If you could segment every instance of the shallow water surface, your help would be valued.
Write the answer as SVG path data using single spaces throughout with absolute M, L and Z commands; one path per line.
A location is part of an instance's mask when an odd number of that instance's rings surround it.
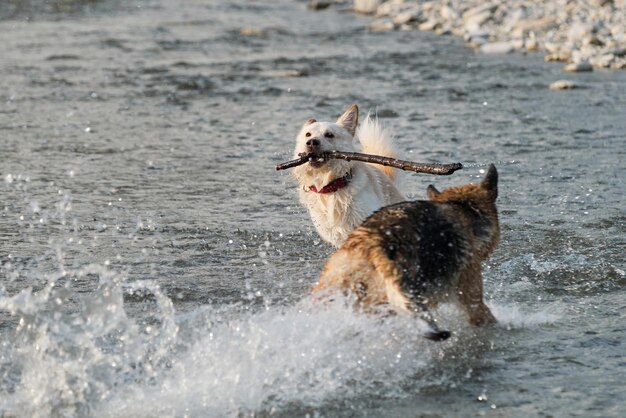
M 418 32 L 371 33 L 364 29 L 369 19 L 333 10 L 311 13 L 302 1 L 197 1 L 147 0 L 132 3 L 102 0 L 65 2 L 9 2 L 0 7 L 0 175 L 0 281 L 0 416 L 96 416 L 100 417 L 213 416 L 622 416 L 626 403 L 623 387 L 626 298 L 625 234 L 626 72 L 597 71 L 571 75 L 583 88 L 559 92 L 549 91 L 548 84 L 566 76 L 538 56 L 482 56 L 457 39 Z M 466 168 L 448 177 L 406 175 L 405 188 L 411 198 L 423 198 L 429 182 L 441 188 L 479 179 L 492 161 L 500 171 L 501 244 L 484 268 L 487 299 L 500 323 L 494 330 L 470 330 L 454 307 L 444 306 L 436 313 L 455 335 L 439 345 L 421 338 L 424 326 L 406 317 L 368 317 L 348 308 L 349 300 L 321 306 L 307 295 L 331 249 L 318 238 L 305 211 L 296 202 L 295 184 L 288 173 L 274 171 L 274 164 L 290 159 L 295 135 L 306 118 L 334 119 L 352 102 L 377 115 L 394 131 L 405 158 L 425 162 L 463 162 Z

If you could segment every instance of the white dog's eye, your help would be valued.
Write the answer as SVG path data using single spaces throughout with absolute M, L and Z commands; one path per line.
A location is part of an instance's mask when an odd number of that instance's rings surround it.
M 308 131 L 305 135 L 305 137 L 310 137 L 311 135 L 310 131 L 309 133 Z
M 335 135 L 331 132 L 325 132 L 324 136 L 328 138 L 333 138 L 334 136 Z

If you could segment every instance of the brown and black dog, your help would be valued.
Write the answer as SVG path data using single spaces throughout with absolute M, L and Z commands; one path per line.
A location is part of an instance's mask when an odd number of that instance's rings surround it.
M 483 300 L 482 262 L 493 252 L 499 240 L 500 230 L 495 202 L 498 194 L 498 173 L 493 163 L 481 183 L 448 188 L 439 193 L 431 184 L 427 190 L 429 201 L 403 202 L 384 207 L 370 216 L 350 234 L 344 243 L 326 262 L 314 292 L 336 289 L 354 293 L 360 306 L 366 309 L 387 303 L 398 312 L 417 312 L 433 329 L 425 336 L 434 340 L 447 339 L 451 333 L 439 329 L 428 310 L 445 301 L 456 301 L 467 314 L 472 325 L 494 324 L 496 320 Z

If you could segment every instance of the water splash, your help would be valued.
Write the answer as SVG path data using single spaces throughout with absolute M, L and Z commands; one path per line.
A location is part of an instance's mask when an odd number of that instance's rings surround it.
M 473 330 L 450 304 L 437 311 L 438 318 L 456 332 L 449 342 L 435 344 L 423 338 L 425 325 L 411 317 L 366 315 L 353 309 L 350 300 L 340 298 L 326 305 L 309 297 L 292 306 L 207 305 L 177 315 L 171 302 L 152 281 L 127 283 L 124 276 L 101 265 L 90 265 L 77 270 L 64 270 L 49 276 L 47 284 L 39 290 L 28 288 L 12 296 L 0 292 L 0 311 L 7 311 L 18 321 L 11 345 L 2 345 L 0 372 L 1 413 L 7 415 L 21 413 L 36 417 L 85 415 L 114 417 L 131 416 L 235 416 L 297 408 L 322 408 L 330 402 L 340 402 L 373 394 L 393 399 L 416 393 L 425 385 L 456 385 L 471 375 L 473 369 L 479 368 L 483 351 L 489 350 L 490 334 L 498 330 Z M 531 327 L 555 321 L 557 317 L 547 312 L 528 314 L 515 306 L 493 306 L 501 325 L 507 329 Z M 93 290 L 85 292 L 85 280 L 92 281 Z M 81 281 L 80 293 L 71 285 Z
M 532 328 L 533 327 L 546 324 L 551 324 L 559 320 L 560 316 L 557 312 L 563 308 L 556 304 L 552 304 L 543 308 L 542 310 L 535 311 L 531 311 L 527 308 L 523 308 L 515 304 L 510 305 L 494 304 L 490 304 L 490 308 L 498 320 L 498 326 L 507 330 L 514 329 Z
M 115 387 L 126 384 L 129 379 L 150 379 L 161 365 L 175 340 L 177 332 L 171 301 L 161 293 L 157 286 L 150 282 L 126 285 L 123 277 L 100 265 L 90 265 L 75 271 L 63 271 L 49 276 L 46 285 L 38 291 L 30 287 L 12 296 L 7 295 L 4 289 L 0 289 L 0 311 L 8 311 L 18 322 L 11 339 L 14 343 L 1 346 L 0 391 L 4 400 L 0 405 L 0 414 L 39 417 L 88 415 L 93 405 L 110 396 Z M 152 295 L 155 307 L 147 316 L 132 318 L 124 305 L 124 293 Z M 72 286 L 73 281 L 93 281 L 94 291 L 84 294 L 75 291 Z
M 183 320 L 185 327 L 196 330 L 197 335 L 184 351 L 172 359 L 172 366 L 157 385 L 138 385 L 110 400 L 100 413 L 111 416 L 178 415 L 182 404 L 191 414 L 228 415 L 257 410 L 272 410 L 296 401 L 306 405 L 318 406 L 332 399 L 348 397 L 380 385 L 389 388 L 423 369 L 438 348 L 421 338 L 423 327 L 405 318 L 378 319 L 360 314 L 343 302 L 337 302 L 320 310 L 317 302 L 305 301 L 293 307 L 271 307 L 259 312 L 253 313 L 239 307 L 206 307 Z M 141 405 L 147 404 L 153 408 L 147 413 Z
M 319 302 L 307 299 L 291 307 L 267 307 L 259 312 L 250 312 L 243 306 L 208 306 L 180 318 L 182 333 L 195 334 L 188 345 L 171 359 L 171 368 L 164 372 L 158 382 L 132 386 L 106 402 L 98 412 L 99 416 L 173 416 L 182 414 L 216 416 L 255 414 L 255 410 L 268 412 L 294 407 L 294 403 L 311 408 L 320 408 L 329 403 L 375 394 L 389 398 L 404 397 L 419 390 L 424 385 L 453 385 L 470 375 L 481 352 L 488 348 L 483 330 L 477 334 L 457 316 L 458 312 L 449 306 L 439 309 L 439 317 L 457 330 L 451 342 L 436 344 L 422 338 L 426 326 L 413 318 L 392 316 L 383 318 L 365 315 L 353 309 L 347 300 L 339 300 L 320 309 Z M 511 311 L 506 321 L 529 326 L 553 320 L 548 317 L 532 322 L 523 322 L 518 311 Z

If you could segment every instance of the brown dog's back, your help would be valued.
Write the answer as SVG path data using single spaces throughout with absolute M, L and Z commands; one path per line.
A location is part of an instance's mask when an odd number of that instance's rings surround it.
M 499 238 L 499 227 L 495 202 L 497 195 L 497 172 L 493 164 L 483 182 L 449 189 L 439 192 L 431 185 L 428 189 L 430 201 L 403 202 L 383 208 L 366 219 L 363 224 L 353 231 L 339 250 L 330 257 L 323 270 L 314 292 L 327 288 L 338 288 L 356 293 L 360 303 L 366 307 L 379 304 L 388 303 L 398 310 L 424 312 L 428 321 L 427 307 L 432 307 L 445 300 L 457 300 L 468 314 L 472 324 L 478 325 L 495 322 L 493 316 L 482 300 L 482 286 L 481 262 L 494 250 Z

